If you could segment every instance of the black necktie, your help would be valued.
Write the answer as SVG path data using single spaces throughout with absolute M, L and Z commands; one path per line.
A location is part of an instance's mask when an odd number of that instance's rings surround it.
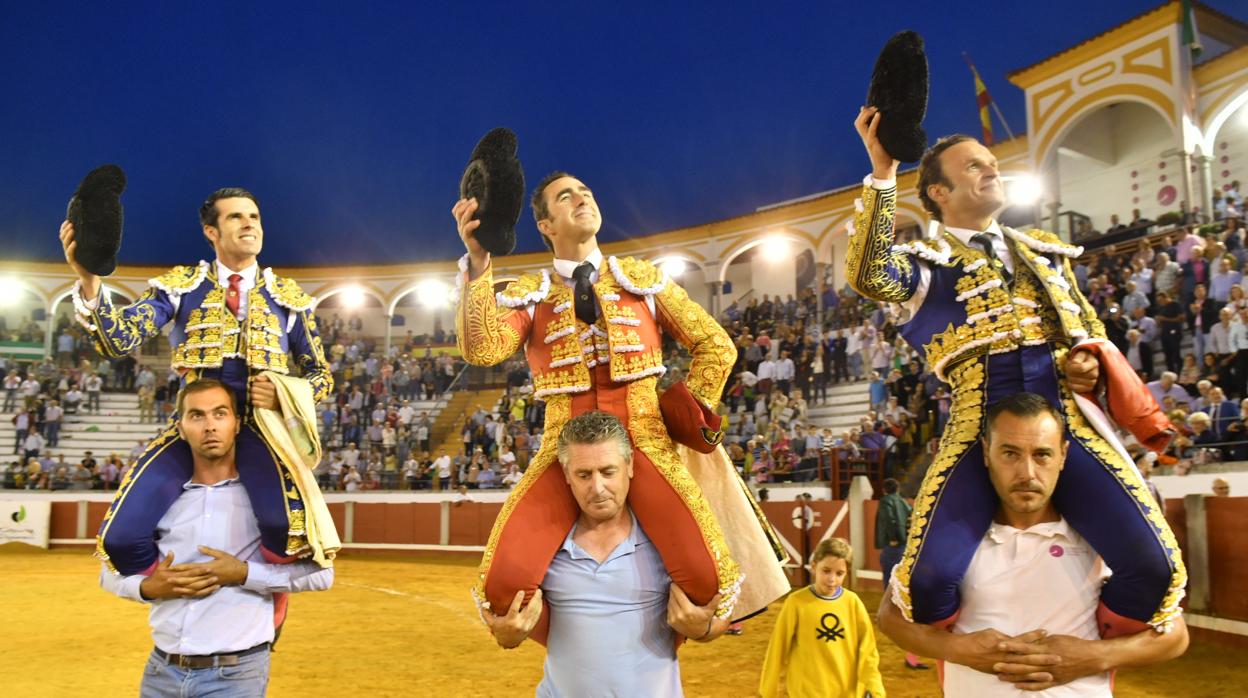
M 573 277 L 575 281 L 574 294 L 574 304 L 576 316 L 587 324 L 595 324 L 597 313 L 590 277 L 595 268 L 588 262 L 582 262 L 573 272 Z
M 1008 284 L 1012 279 L 1012 275 L 1005 266 L 998 256 L 990 234 L 986 233 L 980 233 L 972 236 L 971 241 L 981 247 L 988 258 L 989 262 L 1000 272 Z

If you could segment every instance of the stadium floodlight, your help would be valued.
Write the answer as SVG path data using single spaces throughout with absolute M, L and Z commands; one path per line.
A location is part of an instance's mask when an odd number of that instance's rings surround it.
M 15 305 L 19 300 L 24 290 L 24 286 L 11 276 L 0 276 L 0 307 L 7 307 Z
M 451 288 L 445 283 L 436 279 L 427 279 L 417 284 L 416 291 L 417 300 L 420 304 L 432 308 L 439 308 L 447 306 L 450 302 Z
M 687 269 L 687 263 L 682 259 L 674 257 L 660 259 L 658 265 L 660 269 L 670 277 L 677 278 L 681 276 Z
M 363 288 L 356 286 L 351 286 L 341 291 L 342 299 L 342 307 L 349 309 L 357 309 L 362 307 L 365 303 L 366 296 Z
M 1022 174 L 1009 177 L 1004 177 L 1009 205 L 1014 206 L 1030 206 L 1035 204 L 1043 194 L 1043 186 L 1038 178 L 1029 174 Z
M 760 245 L 762 254 L 765 260 L 772 262 L 778 262 L 788 257 L 791 253 L 789 241 L 784 236 L 777 234 L 773 234 L 766 237 Z

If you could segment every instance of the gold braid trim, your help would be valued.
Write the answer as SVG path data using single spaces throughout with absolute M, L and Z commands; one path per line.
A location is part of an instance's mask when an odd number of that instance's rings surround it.
M 866 297 L 885 302 L 903 302 L 911 296 L 911 280 L 916 271 L 909 256 L 894 251 L 894 220 L 896 204 L 896 187 L 880 191 L 865 184 L 861 196 L 862 207 L 856 215 L 853 233 L 849 236 L 847 258 L 847 278 L 853 288 Z
M 493 288 L 492 272 L 488 267 L 478 278 L 466 283 L 456 318 L 457 344 L 467 363 L 482 366 L 491 366 L 499 364 L 515 353 L 521 347 L 522 339 L 517 331 L 502 318 L 515 310 L 500 310 Z M 466 276 L 468 272 L 460 272 Z
M 1170 585 L 1158 608 L 1147 623 L 1157 631 L 1166 632 L 1183 612 L 1179 605 L 1185 594 L 1187 575 L 1180 548 L 1168 523 L 1135 466 L 1125 460 L 1087 421 L 1064 380 L 1058 380 L 1068 430 L 1085 449 L 1106 467 L 1117 479 L 1153 528 L 1172 566 Z M 1064 347 L 1053 350 L 1054 367 L 1064 366 L 1069 349 Z
M 670 281 L 654 297 L 659 322 L 678 342 L 690 350 L 692 360 L 685 382 L 691 394 L 709 408 L 713 409 L 719 404 L 725 385 L 737 358 L 737 350 L 723 327 L 695 301 L 691 300 L 679 284 Z
M 913 568 L 921 552 L 932 514 L 943 494 L 948 474 L 976 441 L 980 438 L 986 398 L 985 368 L 981 360 L 962 362 L 948 373 L 953 392 L 950 419 L 942 436 L 936 457 L 925 475 L 915 499 L 905 551 L 893 574 L 895 582 L 892 589 L 892 601 L 902 612 L 907 621 L 913 622 L 910 584 Z
M 731 554 L 720 526 L 699 486 L 687 470 L 668 434 L 659 409 L 656 377 L 648 377 L 628 384 L 627 403 L 629 414 L 629 431 L 635 446 L 643 452 L 682 500 L 695 520 L 702 535 L 703 541 L 715 561 L 717 574 L 717 585 L 723 599 L 716 611 L 716 616 L 723 618 L 731 616 L 741 585 L 741 569 Z
M 486 604 L 485 585 L 486 574 L 490 567 L 501 533 L 515 508 L 532 486 L 556 460 L 558 438 L 563 426 L 571 417 L 571 395 L 557 393 L 546 398 L 546 407 L 542 446 L 532 458 L 522 478 L 515 486 L 504 503 L 494 523 L 483 553 L 477 577 L 471 590 L 479 608 Z

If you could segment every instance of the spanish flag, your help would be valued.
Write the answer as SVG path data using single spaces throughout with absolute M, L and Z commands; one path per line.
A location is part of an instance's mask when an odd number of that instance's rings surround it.
M 982 144 L 990 147 L 994 142 L 991 120 L 989 109 L 992 99 L 977 70 L 968 55 L 964 54 L 974 78 L 976 97 L 982 129 Z

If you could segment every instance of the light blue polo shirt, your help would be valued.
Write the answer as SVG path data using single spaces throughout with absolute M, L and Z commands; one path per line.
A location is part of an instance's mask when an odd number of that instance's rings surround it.
M 601 564 L 574 542 L 575 524 L 553 559 L 541 587 L 550 608 L 550 623 L 543 681 L 537 686 L 537 698 L 659 697 L 683 695 L 674 645 L 674 635 L 666 620 L 668 597 L 671 580 L 655 547 L 633 515 L 631 532 Z

